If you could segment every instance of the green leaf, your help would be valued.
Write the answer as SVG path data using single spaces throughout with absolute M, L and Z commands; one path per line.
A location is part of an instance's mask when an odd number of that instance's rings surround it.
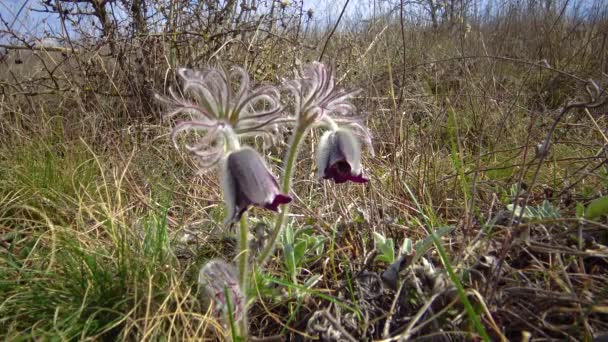
M 415 254 L 411 262 L 411 265 L 415 263 L 430 249 L 433 244 L 433 236 L 430 235 L 423 240 L 419 240 L 415 245 Z M 445 227 L 441 227 L 434 231 L 434 234 L 439 238 L 451 232 L 454 228 L 453 226 L 449 226 Z
M 374 239 L 376 246 L 377 246 L 381 244 L 385 244 L 386 238 L 381 234 L 373 231 Z
M 305 254 L 307 250 L 308 245 L 306 240 L 300 240 L 299 242 L 295 244 L 295 246 L 293 250 L 294 258 L 294 263 L 296 267 L 299 266 L 301 261 Z
M 295 275 L 296 265 L 293 246 L 291 244 L 287 244 L 283 246 L 284 250 L 284 261 L 290 275 Z
M 512 204 L 508 204 L 506 207 L 509 211 L 513 212 L 516 218 L 520 217 L 528 219 L 535 218 L 535 213 L 531 211 L 533 210 L 528 206 L 524 209 L 523 210 L 523 215 L 522 212 L 522 207 L 517 205 Z
M 547 200 L 544 200 L 543 203 L 540 208 L 542 218 L 558 218 L 560 217 L 560 213 L 558 208 L 553 205 L 552 203 Z
M 558 209 L 552 204 L 546 200 L 540 206 L 536 207 L 530 206 L 526 206 L 522 213 L 522 207 L 517 205 L 511 204 L 507 204 L 506 208 L 514 213 L 515 217 L 519 217 L 521 215 L 522 218 L 529 219 L 535 219 L 539 220 L 552 218 L 556 218 L 560 217 L 560 213 Z
M 379 253 L 374 260 L 390 263 L 394 262 L 395 257 L 394 244 L 393 239 L 389 238 L 385 238 L 383 235 L 373 231 L 375 246 Z
M 323 254 L 325 238 L 321 236 L 315 236 L 308 240 L 308 243 L 309 249 L 313 251 L 315 255 L 319 256 Z
M 338 299 L 331 296 L 327 295 L 322 292 L 307 288 L 304 286 L 292 283 L 276 278 L 265 276 L 267 280 L 273 283 L 293 289 L 300 290 L 308 294 L 321 298 L 330 302 L 337 306 L 349 311 L 355 313 L 357 317 L 362 317 L 361 313 L 356 306 L 351 307 L 346 303 Z
M 583 218 L 585 214 L 585 208 L 583 204 L 579 202 L 577 202 L 576 207 L 576 216 L 579 218 Z
M 512 184 L 509 190 L 509 195 L 512 199 L 513 198 L 517 197 L 518 193 L 518 184 L 514 183 L 515 184 Z
M 310 289 L 320 280 L 322 276 L 317 274 L 312 276 L 305 281 L 303 285 L 305 288 Z
M 584 217 L 587 219 L 595 219 L 601 216 L 608 214 L 608 196 L 604 196 L 593 201 L 587 206 Z
M 411 255 L 413 252 L 413 243 L 411 239 L 407 238 L 405 238 L 401 247 L 401 248 L 400 252 L 407 255 Z
M 289 244 L 293 244 L 295 238 L 293 229 L 292 225 L 287 225 L 285 228 L 285 242 Z
M 306 238 L 314 235 L 315 231 L 315 228 L 310 226 L 306 226 L 299 229 L 298 230 L 294 235 L 294 239 L 302 238 Z
M 392 238 L 387 239 L 387 240 L 383 251 L 385 255 L 389 256 L 390 259 L 389 262 L 392 263 L 395 261 L 395 249 L 394 242 Z

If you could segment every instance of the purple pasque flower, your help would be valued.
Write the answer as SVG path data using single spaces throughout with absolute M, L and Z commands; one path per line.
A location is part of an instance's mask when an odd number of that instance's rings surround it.
M 302 127 L 323 127 L 330 130 L 322 136 L 317 153 L 317 164 L 319 178 L 330 179 L 339 184 L 348 181 L 363 183 L 369 180 L 362 176 L 360 140 L 365 143 L 372 155 L 374 153 L 372 145 L 370 132 L 358 118 L 352 115 L 357 108 L 349 101 L 359 91 L 347 90 L 337 87 L 335 79 L 331 69 L 318 61 L 304 67 L 300 78 L 283 82 L 294 97 L 294 120 Z
M 183 68 L 178 69 L 177 73 L 183 84 L 181 93 L 169 88 L 169 97 L 156 96 L 171 108 L 165 117 L 174 117 L 181 114 L 188 116 L 186 120 L 179 123 L 172 129 L 171 137 L 173 142 L 177 147 L 177 135 L 184 131 L 195 131 L 203 133 L 202 137 L 192 144 L 184 145 L 187 149 L 199 158 L 202 168 L 207 169 L 217 164 L 228 150 L 236 149 L 239 137 L 258 136 L 263 136 L 265 144 L 274 139 L 273 130 L 277 124 L 287 121 L 281 118 L 282 107 L 278 88 L 271 86 L 252 87 L 250 78 L 245 70 L 239 67 L 233 68 L 230 72 L 226 72 L 222 67 L 209 67 L 203 70 L 195 70 Z
M 350 181 L 357 183 L 365 183 L 370 180 L 363 176 L 361 161 L 361 148 L 359 143 L 350 130 L 341 128 L 325 132 L 321 138 L 317 152 L 317 156 L 318 177 L 324 179 L 331 179 L 338 184 Z
M 225 295 L 228 295 L 233 316 L 237 322 L 241 319 L 246 309 L 246 302 L 244 293 L 238 284 L 235 270 L 231 265 L 220 259 L 215 259 L 207 262 L 201 269 L 198 276 L 198 282 L 203 288 L 210 299 L 214 302 L 215 306 L 214 310 L 217 315 L 223 312 L 224 314 L 228 313 L 228 300 Z
M 334 130 L 340 127 L 348 128 L 359 140 L 363 141 L 372 154 L 374 153 L 370 133 L 360 119 L 352 115 L 357 110 L 349 100 L 360 91 L 338 88 L 331 68 L 322 63 L 314 62 L 303 68 L 300 78 L 283 82 L 294 98 L 294 120 L 304 127 L 312 126 L 316 127 L 320 126 L 330 128 Z
M 262 158 L 256 151 L 248 147 L 244 147 L 229 153 L 224 159 L 222 163 L 221 178 L 227 210 L 227 222 L 233 222 L 238 220 L 251 204 L 266 209 L 277 211 L 279 205 L 290 203 L 293 199 L 288 195 L 281 193 L 276 179 L 272 174 Z

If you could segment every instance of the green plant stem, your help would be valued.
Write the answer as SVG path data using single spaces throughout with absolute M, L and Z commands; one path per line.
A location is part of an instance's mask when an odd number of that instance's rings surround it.
M 230 294 L 227 288 L 228 287 L 224 287 L 224 295 L 226 299 L 227 306 L 228 308 L 227 317 L 229 324 L 233 341 L 237 341 L 239 340 L 239 336 L 241 336 L 237 330 L 235 325 L 234 316 L 233 303 L 232 305 Z
M 238 277 L 239 285 L 245 296 L 245 303 L 242 318 L 239 323 L 239 336 L 246 337 L 247 335 L 248 322 L 247 317 L 247 307 L 248 299 L 247 292 L 248 246 L 248 231 L 247 216 L 245 212 L 240 218 L 238 246 Z
M 308 127 L 297 125 L 293 138 L 288 151 L 287 158 L 282 179 L 282 187 L 281 191 L 285 194 L 289 194 L 291 191 L 291 184 L 295 163 L 299 150 L 299 146 L 308 131 Z M 285 204 L 276 219 L 274 229 L 264 249 L 262 250 L 257 259 L 257 266 L 262 268 L 267 259 L 274 250 L 276 243 L 289 212 L 290 208 L 290 204 Z
M 475 328 L 484 341 L 490 341 L 490 338 L 482 324 L 479 317 L 474 310 L 459 279 L 456 275 L 449 260 L 441 242 L 431 228 L 429 232 L 433 238 L 434 243 L 437 249 L 443 264 L 452 282 L 456 287 L 458 296 L 463 304 L 465 309 Z

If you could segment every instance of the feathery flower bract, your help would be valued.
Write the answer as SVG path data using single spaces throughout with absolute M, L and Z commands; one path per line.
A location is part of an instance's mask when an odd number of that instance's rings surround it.
M 346 116 L 354 112 L 355 108 L 348 100 L 359 91 L 355 91 L 336 88 L 335 81 L 332 70 L 320 62 L 315 62 L 305 67 L 300 78 L 283 82 L 294 97 L 295 102 L 294 107 L 295 111 L 294 115 L 300 122 L 308 122 L 321 121 L 328 115 L 339 115 Z
M 177 134 L 189 130 L 200 132 L 204 134 L 200 140 L 193 144 L 186 144 L 186 148 L 199 158 L 202 169 L 207 169 L 217 164 L 227 151 L 238 147 L 238 141 L 240 137 L 262 136 L 266 143 L 273 140 L 273 135 L 277 124 L 286 120 L 281 118 L 282 107 L 278 89 L 273 86 L 252 87 L 250 78 L 244 69 L 236 67 L 227 73 L 222 67 L 210 67 L 202 71 L 182 68 L 176 72 L 183 82 L 182 90 L 180 94 L 173 89 L 169 89 L 170 97 L 157 96 L 160 100 L 168 104 L 170 110 L 166 117 L 174 117 L 180 114 L 185 114 L 189 118 L 177 124 L 172 130 L 171 137 L 173 142 L 177 147 Z

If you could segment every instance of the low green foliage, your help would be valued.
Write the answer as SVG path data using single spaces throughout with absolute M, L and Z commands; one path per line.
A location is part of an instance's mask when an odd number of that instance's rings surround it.
M 391 264 L 395 261 L 395 247 L 393 239 L 384 237 L 383 235 L 377 232 L 374 232 L 374 241 L 375 247 L 378 252 L 378 254 L 375 259 L 379 261 Z
M 587 205 L 584 211 L 584 215 L 581 215 L 588 219 L 592 219 L 590 220 L 596 219 L 604 215 L 608 214 L 608 197 L 605 196 L 594 200 Z
M 541 205 L 537 206 L 526 206 L 524 209 L 520 206 L 512 204 L 508 204 L 506 207 L 509 211 L 513 212 L 515 218 L 521 217 L 525 219 L 533 219 L 538 220 L 559 218 L 561 216 L 558 208 L 557 208 L 548 201 L 546 199 Z
M 297 283 L 296 279 L 299 273 L 299 269 L 306 263 L 310 262 L 323 255 L 325 247 L 325 237 L 315 234 L 315 229 L 312 227 L 303 227 L 294 232 L 293 225 L 288 223 L 283 231 L 281 241 L 284 263 L 290 279 Z

